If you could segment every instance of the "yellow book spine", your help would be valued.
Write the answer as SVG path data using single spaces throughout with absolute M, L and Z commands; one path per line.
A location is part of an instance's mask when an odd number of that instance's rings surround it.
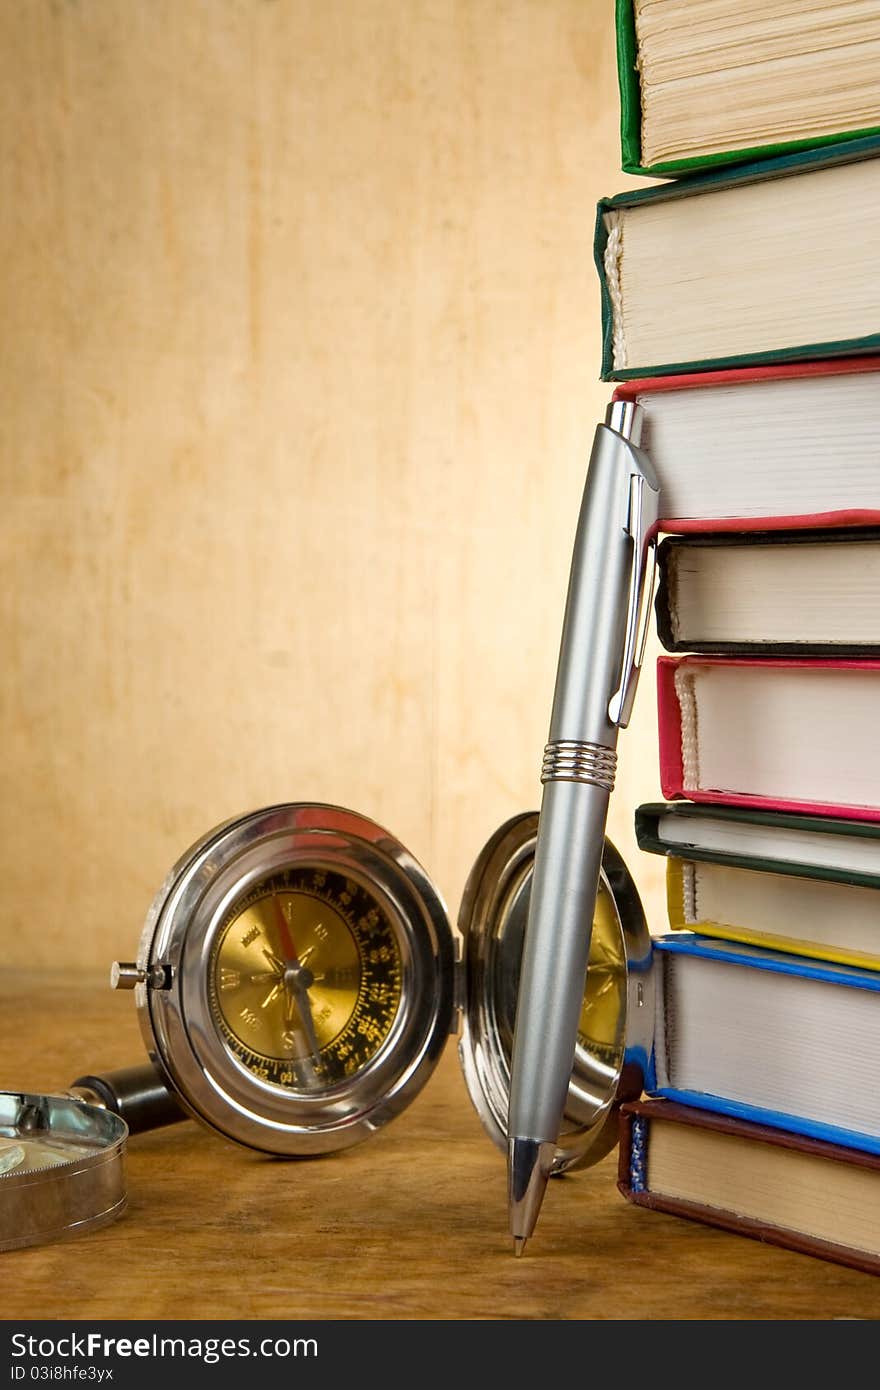
M 667 911 L 670 926 L 675 930 L 685 930 L 690 929 L 685 907 L 684 874 L 684 864 L 682 860 L 675 858 L 667 858 L 666 883 Z
M 774 950 L 835 964 L 854 966 L 880 972 L 880 952 L 869 953 L 752 929 L 737 925 L 702 919 L 695 913 L 687 914 L 687 881 L 693 882 L 693 863 L 670 857 L 667 861 L 666 888 L 669 923 L 673 930 L 689 930 L 702 935 L 760 948 Z

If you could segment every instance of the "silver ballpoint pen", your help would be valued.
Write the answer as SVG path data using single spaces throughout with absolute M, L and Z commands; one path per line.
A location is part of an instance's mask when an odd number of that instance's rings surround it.
M 516 1255 L 522 1253 L 535 1225 L 553 1163 L 571 1076 L 584 990 L 610 794 L 615 783 L 617 732 L 629 722 L 646 639 L 654 570 L 654 533 L 659 514 L 660 488 L 648 457 L 639 447 L 643 414 L 637 404 L 620 400 L 609 405 L 605 423 L 597 427 L 577 526 L 563 626 L 550 728 L 542 769 L 543 790 L 516 1011 L 508 1120 L 509 1217 Z

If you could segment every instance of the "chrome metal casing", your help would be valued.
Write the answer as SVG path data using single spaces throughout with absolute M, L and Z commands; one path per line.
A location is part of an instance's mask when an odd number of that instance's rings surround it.
M 453 1024 L 455 951 L 445 907 L 422 867 L 394 837 L 370 819 L 339 807 L 314 803 L 289 803 L 261 809 L 229 821 L 202 838 L 176 865 L 150 906 L 136 963 L 145 976 L 135 991 L 142 1032 L 150 1056 L 189 1113 L 229 1139 L 249 1147 L 280 1155 L 318 1154 L 349 1147 L 383 1126 L 409 1103 L 431 1074 Z M 371 1062 L 352 1077 L 310 1095 L 292 1092 L 248 1072 L 222 1041 L 211 1017 L 208 992 L 209 963 L 215 936 L 231 903 L 267 872 L 302 864 L 338 871 L 362 884 L 380 901 L 395 931 L 402 962 L 401 1004 L 392 1029 Z
M 459 1054 L 469 1094 L 489 1136 L 506 1153 L 512 1036 L 518 978 L 534 863 L 539 813 L 529 812 L 511 818 L 491 836 L 474 865 L 463 893 L 458 925 L 464 941 L 465 999 Z M 600 880 L 611 897 L 626 972 L 625 1007 L 617 1022 L 617 1041 L 612 1060 L 578 1043 L 563 1123 L 552 1165 L 553 1174 L 597 1162 L 617 1144 L 619 1105 L 640 1095 L 653 1037 L 653 982 L 650 935 L 637 890 L 620 854 L 606 838 Z

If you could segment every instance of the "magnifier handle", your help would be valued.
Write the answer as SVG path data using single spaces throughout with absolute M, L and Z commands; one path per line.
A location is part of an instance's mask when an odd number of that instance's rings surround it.
M 127 1124 L 131 1133 L 138 1133 L 172 1124 L 187 1119 L 187 1115 L 151 1063 L 120 1069 L 99 1075 L 84 1075 L 72 1083 L 71 1089 L 83 1099 L 99 1105 L 120 1115 Z

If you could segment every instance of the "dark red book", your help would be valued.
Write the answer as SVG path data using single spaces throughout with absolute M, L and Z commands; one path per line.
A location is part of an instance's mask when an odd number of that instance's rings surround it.
M 880 1156 L 663 1100 L 630 1102 L 621 1108 L 618 1188 L 632 1204 L 715 1226 L 728 1231 L 873 1273 L 880 1273 Z

